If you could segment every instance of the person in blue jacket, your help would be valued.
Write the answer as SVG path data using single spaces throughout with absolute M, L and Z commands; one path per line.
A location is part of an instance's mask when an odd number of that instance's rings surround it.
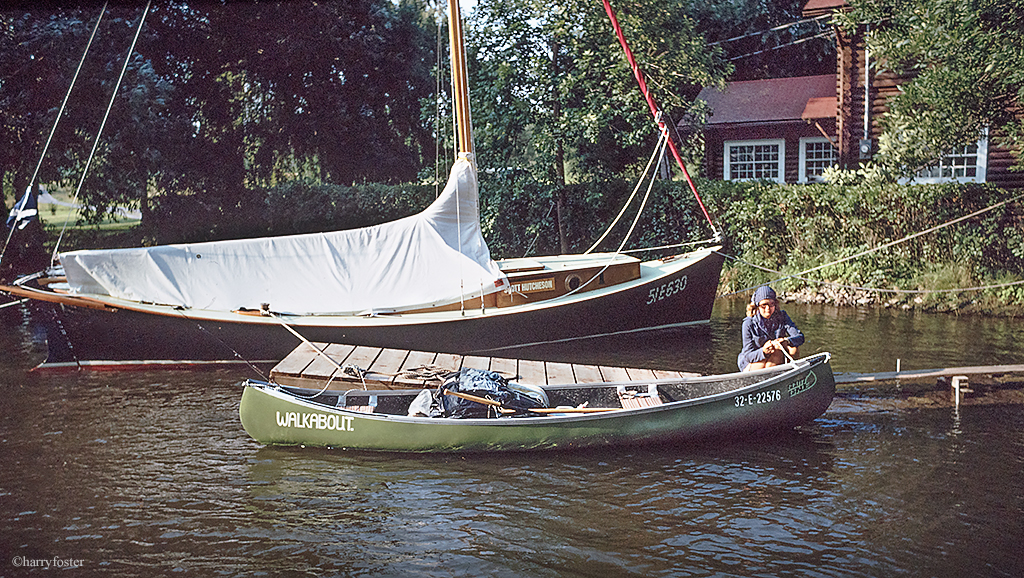
M 797 358 L 799 348 L 804 342 L 804 336 L 784 310 L 779 309 L 776 292 L 768 286 L 764 285 L 756 289 L 747 308 L 747 316 L 742 323 L 742 349 L 738 357 L 738 367 L 743 371 L 747 371 L 780 365 L 787 361 L 784 351 L 792 358 Z

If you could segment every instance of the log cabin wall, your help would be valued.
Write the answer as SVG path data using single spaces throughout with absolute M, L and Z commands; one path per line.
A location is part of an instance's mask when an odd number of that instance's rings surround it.
M 836 28 L 837 53 L 837 130 L 839 142 L 838 161 L 841 167 L 855 170 L 863 160 L 867 160 L 878 151 L 878 139 L 882 131 L 880 121 L 889 110 L 888 100 L 899 94 L 901 85 L 910 80 L 909 76 L 894 73 L 870 58 L 870 54 L 866 50 L 867 26 L 862 26 L 852 35 L 845 34 L 843 30 Z M 1017 162 L 1012 150 L 1001 143 L 1006 133 L 993 130 L 988 139 L 985 182 L 1007 189 L 1024 188 L 1024 172 L 1010 169 Z M 861 140 L 870 138 L 871 152 L 863 157 L 860 148 Z M 868 119 L 868 130 L 865 136 L 865 93 L 870 104 L 867 111 Z M 865 78 L 865 64 L 869 69 Z

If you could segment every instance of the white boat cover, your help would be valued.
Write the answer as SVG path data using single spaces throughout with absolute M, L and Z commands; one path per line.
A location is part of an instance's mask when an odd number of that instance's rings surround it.
M 443 193 L 421 213 L 392 222 L 360 229 L 301 235 L 110 250 L 88 250 L 63 253 L 60 257 L 73 295 L 108 295 L 126 300 L 212 310 L 256 309 L 268 302 L 272 311 L 298 314 L 355 313 L 408 309 L 471 298 L 501 289 L 506 282 L 483 240 L 479 222 L 476 170 L 471 159 L 458 158 Z

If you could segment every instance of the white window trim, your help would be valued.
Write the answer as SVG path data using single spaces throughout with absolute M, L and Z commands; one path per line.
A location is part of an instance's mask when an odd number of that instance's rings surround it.
M 988 136 L 988 131 L 986 128 L 977 142 L 977 163 L 975 167 L 976 173 L 974 177 L 924 177 L 916 176 L 908 180 L 902 178 L 901 181 L 907 181 L 914 184 L 932 184 L 952 182 L 975 183 L 985 183 L 987 179 L 988 145 L 989 141 Z
M 829 139 L 822 137 L 801 137 L 799 140 L 799 161 L 798 182 L 805 184 L 811 182 L 824 182 L 818 177 L 808 179 L 806 169 L 806 152 L 807 144 L 812 143 L 827 143 L 830 147 L 834 145 Z M 834 163 L 837 156 L 834 151 Z
M 761 139 L 759 140 L 735 140 L 725 141 L 723 145 L 723 180 L 761 180 L 759 179 L 731 179 L 730 152 L 730 146 L 743 145 L 778 145 L 779 149 L 778 172 L 779 176 L 775 179 L 767 179 L 781 184 L 785 183 L 785 139 Z

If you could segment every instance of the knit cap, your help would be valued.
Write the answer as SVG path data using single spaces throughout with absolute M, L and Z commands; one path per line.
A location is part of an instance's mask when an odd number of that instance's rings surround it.
M 776 300 L 777 296 L 775 291 L 767 285 L 757 287 L 752 297 L 752 303 L 755 305 L 766 299 Z

